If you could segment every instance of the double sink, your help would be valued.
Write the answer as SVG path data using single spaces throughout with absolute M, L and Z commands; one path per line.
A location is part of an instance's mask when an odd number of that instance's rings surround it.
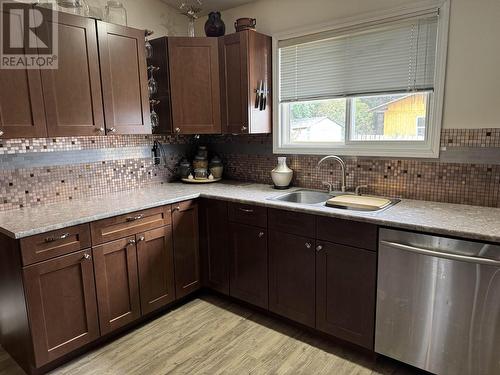
M 277 196 L 278 197 L 269 198 L 270 200 L 307 205 L 316 205 L 327 206 L 333 208 L 358 211 L 378 211 L 386 209 L 401 201 L 398 199 L 393 199 L 358 195 L 350 193 L 329 193 L 320 191 L 304 189 L 300 189 L 295 191 Z

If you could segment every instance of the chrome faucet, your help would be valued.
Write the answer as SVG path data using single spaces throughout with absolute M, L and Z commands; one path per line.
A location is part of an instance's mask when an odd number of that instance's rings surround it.
M 318 169 L 322 163 L 327 160 L 331 159 L 336 161 L 341 165 L 342 175 L 342 181 L 341 190 L 342 192 L 346 192 L 346 163 L 339 157 L 335 155 L 331 155 L 323 158 L 318 162 L 317 167 Z

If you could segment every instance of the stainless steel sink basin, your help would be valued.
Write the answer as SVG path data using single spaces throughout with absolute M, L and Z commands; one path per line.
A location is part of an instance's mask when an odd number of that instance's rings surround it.
M 326 192 L 317 191 L 313 190 L 302 189 L 287 193 L 274 197 L 267 199 L 278 201 L 300 204 L 326 206 L 326 201 L 335 196 L 346 195 L 353 195 L 353 193 L 344 193 L 330 194 Z M 387 209 L 401 201 L 398 199 L 389 199 L 390 203 L 384 207 L 378 208 L 366 208 L 353 206 L 339 205 L 332 205 L 327 207 L 334 209 L 339 209 L 357 211 L 379 211 Z
M 307 204 L 315 204 L 324 203 L 331 197 L 328 193 L 324 192 L 317 191 L 311 190 L 297 190 L 297 191 L 284 194 L 270 199 L 274 200 L 283 201 L 292 203 Z

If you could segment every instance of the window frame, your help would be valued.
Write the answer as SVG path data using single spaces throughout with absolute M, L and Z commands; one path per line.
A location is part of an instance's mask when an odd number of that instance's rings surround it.
M 275 106 L 273 117 L 273 154 L 295 154 L 326 155 L 333 154 L 351 156 L 438 158 L 440 149 L 440 138 L 442 123 L 445 79 L 450 9 L 449 0 L 431 0 L 419 2 L 399 8 L 366 14 L 362 16 L 347 18 L 313 28 L 301 29 L 277 34 L 273 36 L 273 94 L 273 99 Z M 290 144 L 282 120 L 286 116 L 279 101 L 280 75 L 278 41 L 326 31 L 344 30 L 347 32 L 362 25 L 376 24 L 382 22 L 389 22 L 396 19 L 425 11 L 439 11 L 434 90 L 428 96 L 425 141 L 353 141 L 349 139 L 351 120 L 346 123 L 345 143 Z M 351 116 L 351 100 L 347 100 L 347 117 Z

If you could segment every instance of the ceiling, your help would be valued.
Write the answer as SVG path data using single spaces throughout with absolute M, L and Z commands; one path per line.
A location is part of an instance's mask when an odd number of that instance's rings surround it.
M 208 14 L 210 11 L 219 10 L 225 10 L 231 8 L 237 7 L 244 4 L 257 1 L 255 0 L 202 0 L 202 10 L 201 14 L 204 15 Z M 165 3 L 175 8 L 179 7 L 183 0 L 162 0 Z M 197 0 L 185 0 L 183 1 L 187 3 L 191 3 L 195 4 Z

